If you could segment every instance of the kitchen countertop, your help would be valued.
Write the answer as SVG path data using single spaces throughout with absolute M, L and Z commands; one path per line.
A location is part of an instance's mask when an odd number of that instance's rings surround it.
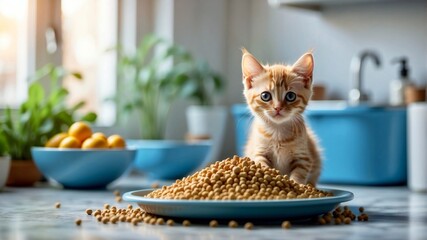
M 369 217 L 369 222 L 353 222 L 349 225 L 318 225 L 309 221 L 293 223 L 291 229 L 282 229 L 279 224 L 256 224 L 253 230 L 247 230 L 242 227 L 243 222 L 235 229 L 222 225 L 217 228 L 213 228 L 200 224 L 194 224 L 190 227 L 184 227 L 177 224 L 171 227 L 164 225 L 152 225 L 141 223 L 135 227 L 128 223 L 108 224 L 104 225 L 85 213 L 86 208 L 97 209 L 102 209 L 105 203 L 123 208 L 130 204 L 125 202 L 118 203 L 114 201 L 113 190 L 118 190 L 122 193 L 128 191 L 149 188 L 152 183 L 139 176 L 121 178 L 105 190 L 66 190 L 59 187 L 41 183 L 31 188 L 14 188 L 6 187 L 0 194 L 0 240 L 12 239 L 136 239 L 246 239 L 380 239 L 427 239 L 427 194 L 410 192 L 405 186 L 391 187 L 374 187 L 322 185 L 320 187 L 337 188 L 353 192 L 355 197 L 352 201 L 342 204 L 349 206 L 356 214 L 358 206 L 363 206 Z M 81 226 L 76 226 L 75 222 L 78 218 L 83 220 Z M 55 208 L 56 201 L 61 203 L 61 208 Z M 160 182 L 161 186 L 169 182 Z

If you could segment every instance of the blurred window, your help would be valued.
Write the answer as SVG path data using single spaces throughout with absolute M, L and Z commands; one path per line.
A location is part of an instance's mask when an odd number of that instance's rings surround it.
M 62 51 L 62 61 L 65 69 L 82 73 L 83 79 L 81 82 L 71 77 L 64 80 L 64 85 L 70 92 L 69 104 L 74 104 L 82 100 L 86 101 L 86 105 L 83 111 L 93 111 L 98 113 L 98 124 L 102 126 L 108 126 L 114 124 L 116 111 L 114 103 L 105 100 L 115 94 L 116 86 L 116 53 L 112 49 L 117 45 L 118 11 L 118 5 L 117 0 L 62 0 L 61 5 Z
M 39 67 L 47 63 L 48 59 L 58 61 L 56 57 L 47 55 L 56 54 L 61 56 L 59 61 L 52 64 L 62 64 L 66 70 L 80 72 L 84 78 L 81 82 L 71 77 L 64 79 L 64 85 L 69 91 L 69 104 L 74 104 L 83 100 L 86 104 L 84 112 L 93 111 L 98 114 L 98 126 L 110 126 L 114 124 L 116 117 L 116 110 L 114 102 L 105 100 L 114 96 L 116 89 L 116 53 L 113 49 L 117 45 L 118 31 L 118 0 L 60 0 L 60 8 L 52 7 L 58 2 L 52 1 L 12 0 L 0 0 L 0 108 L 7 106 L 16 107 L 27 98 L 28 77 L 34 74 L 37 59 Z M 51 26 L 56 26 L 60 25 L 61 32 L 57 32 Z M 60 11 L 59 18 L 57 13 L 51 11 Z M 39 39 L 36 46 L 36 35 Z
M 30 34 L 28 25 L 30 17 L 34 15 L 30 13 L 29 2 L 28 0 L 16 0 L 12 1 L 8 0 L 0 0 L 0 107 L 9 106 L 15 107 L 26 98 L 27 81 L 29 62 L 34 56 L 34 54 L 30 54 L 29 51 L 34 51 L 34 47 L 32 47 L 35 41 L 35 37 L 28 35 Z

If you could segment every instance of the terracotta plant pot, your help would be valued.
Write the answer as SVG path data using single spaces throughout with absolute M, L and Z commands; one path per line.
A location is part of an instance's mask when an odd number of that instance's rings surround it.
M 22 187 L 31 186 L 42 178 L 42 175 L 32 160 L 12 160 L 11 163 L 10 171 L 8 179 L 6 185 L 9 186 L 15 186 Z

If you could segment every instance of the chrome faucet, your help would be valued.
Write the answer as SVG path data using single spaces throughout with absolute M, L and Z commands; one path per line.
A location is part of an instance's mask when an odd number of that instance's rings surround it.
M 363 64 L 368 57 L 372 58 L 376 66 L 379 67 L 381 64 L 378 54 L 373 51 L 365 50 L 358 55 L 352 58 L 350 67 L 351 79 L 352 83 L 353 81 L 353 86 L 349 93 L 349 105 L 357 105 L 364 101 L 367 101 L 369 98 L 367 94 L 362 89 L 362 74 Z

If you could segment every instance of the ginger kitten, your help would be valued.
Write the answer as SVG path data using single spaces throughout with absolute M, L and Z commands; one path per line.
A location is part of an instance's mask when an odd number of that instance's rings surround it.
M 306 125 L 302 115 L 312 94 L 312 77 L 314 62 L 312 53 L 306 53 L 302 56 L 291 66 L 278 64 L 270 66 L 262 64 L 251 54 L 243 48 L 242 68 L 245 99 L 254 118 L 245 150 L 245 155 L 254 161 L 266 166 L 276 168 L 282 174 L 287 175 L 296 182 L 304 184 L 310 183 L 315 186 L 319 177 L 321 168 L 320 152 L 315 135 Z

